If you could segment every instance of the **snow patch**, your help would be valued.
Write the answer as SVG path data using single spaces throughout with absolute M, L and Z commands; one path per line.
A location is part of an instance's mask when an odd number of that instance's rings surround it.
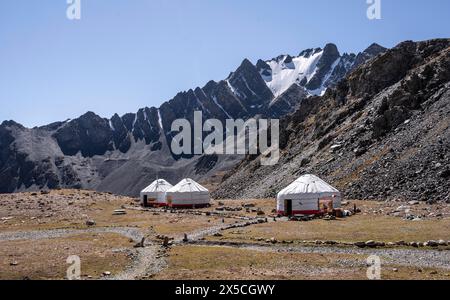
M 228 86 L 234 95 L 239 98 L 243 96 L 233 87 L 229 81 L 230 80 L 226 80 L 226 82 Z
M 212 99 L 217 106 L 226 114 L 228 118 L 232 119 L 232 118 L 228 113 L 218 102 L 216 96 L 213 96 Z
M 249 86 L 246 79 L 242 76 L 239 78 L 241 78 L 249 91 L 255 96 L 257 95 Z
M 132 130 L 133 128 L 132 132 L 133 131 L 138 118 L 138 114 L 136 112 L 135 116 L 132 126 Z
M 286 64 L 284 61 L 287 56 L 282 59 L 267 61 L 266 63 L 270 66 L 272 75 L 270 76 L 261 75 L 263 79 L 276 97 L 280 96 L 282 94 L 291 86 L 295 83 L 299 83 L 306 78 L 307 82 L 313 77 L 317 70 L 317 64 L 322 56 L 323 50 L 308 57 L 301 56 L 292 58 L 292 62 Z
M 197 103 L 201 108 L 203 112 L 206 112 L 210 113 L 208 109 L 206 108 L 205 107 L 198 97 L 194 91 L 194 95 L 196 99 Z
M 164 130 L 162 120 L 161 114 L 159 108 L 158 110 L 158 122 L 160 127 L 162 131 Z
M 327 87 L 325 86 L 333 73 L 335 69 L 339 64 L 341 60 L 341 58 L 338 58 L 332 65 L 330 70 L 325 76 L 320 87 L 318 89 L 309 91 L 309 93 L 311 93 L 313 95 L 323 96 L 325 93 L 327 89 Z
M 116 130 L 112 122 L 112 120 L 109 120 L 109 125 L 112 131 L 116 131 Z

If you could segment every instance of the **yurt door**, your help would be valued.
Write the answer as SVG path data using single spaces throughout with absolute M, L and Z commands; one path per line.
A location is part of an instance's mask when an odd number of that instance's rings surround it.
M 292 200 L 285 200 L 285 213 L 287 216 L 291 216 L 293 215 Z
M 146 195 L 144 195 L 143 204 L 144 207 L 148 207 L 148 196 Z
M 320 199 L 319 202 L 319 210 L 324 213 L 331 213 L 333 210 L 333 200 L 327 199 Z

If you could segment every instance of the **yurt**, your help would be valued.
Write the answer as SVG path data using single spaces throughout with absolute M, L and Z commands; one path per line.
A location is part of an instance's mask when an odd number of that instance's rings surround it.
M 152 206 L 166 206 L 165 194 L 169 189 L 173 187 L 170 183 L 162 179 L 158 179 L 150 185 L 141 191 L 140 195 L 141 201 L 141 205 L 145 207 Z
M 305 215 L 321 214 L 334 211 L 333 209 L 341 208 L 341 193 L 336 189 L 318 177 L 313 175 L 304 175 L 299 178 L 290 185 L 281 191 L 279 193 L 277 197 L 277 208 L 278 214 L 286 216 Z
M 184 179 L 166 192 L 166 199 L 168 207 L 179 208 L 198 208 L 208 206 L 210 203 L 210 195 L 207 189 L 191 179 Z

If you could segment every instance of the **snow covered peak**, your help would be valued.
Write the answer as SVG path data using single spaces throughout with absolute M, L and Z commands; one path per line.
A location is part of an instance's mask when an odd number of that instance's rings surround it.
M 292 57 L 288 55 L 284 55 L 272 60 L 266 61 L 265 65 L 260 61 L 258 65 L 261 76 L 274 95 L 277 97 L 284 93 L 287 89 L 295 83 L 302 85 L 306 84 L 314 75 L 316 71 L 318 63 L 324 51 L 320 49 L 312 52 L 306 51 L 302 52 L 300 56 Z
M 353 69 L 360 64 L 364 63 L 369 59 L 385 51 L 386 49 L 376 44 L 371 45 L 368 49 L 357 56 L 354 54 L 345 54 L 341 55 L 335 44 L 329 43 L 323 48 L 307 49 L 301 52 L 298 56 L 282 55 L 271 60 L 265 61 L 259 60 L 256 66 L 259 73 L 276 98 L 273 101 L 287 91 L 292 85 L 296 84 L 304 88 L 309 95 L 323 95 L 329 87 L 334 86 L 349 73 Z

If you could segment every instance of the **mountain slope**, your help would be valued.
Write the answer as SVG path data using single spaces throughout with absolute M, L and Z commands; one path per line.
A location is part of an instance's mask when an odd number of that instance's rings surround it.
M 256 66 L 246 59 L 227 79 L 218 82 L 210 81 L 205 86 L 178 93 L 174 98 L 157 108 L 142 108 L 136 113 L 130 113 L 120 116 L 116 114 L 109 119 L 103 118 L 90 111 L 76 119 L 30 129 L 11 121 L 0 124 L 0 193 L 62 187 L 91 189 L 135 196 L 149 182 L 158 176 L 166 178 L 173 183 L 188 176 L 198 180 L 209 178 L 218 173 L 229 170 L 244 157 L 240 156 L 177 156 L 172 154 L 169 146 L 175 133 L 171 131 L 172 122 L 177 119 L 186 119 L 193 123 L 194 111 L 202 111 L 204 119 L 247 119 L 257 116 L 278 118 L 294 111 L 302 101 L 314 93 L 307 87 L 323 91 L 326 87 L 335 85 L 353 66 L 356 55 L 340 55 L 335 45 L 329 44 L 324 49 L 306 50 L 290 62 L 284 55 L 281 60 L 264 62 L 259 60 Z M 363 60 L 369 60 L 384 50 L 380 47 L 364 56 Z M 274 79 L 270 82 L 265 74 L 270 72 Z M 299 62 L 289 76 L 284 75 Z
M 361 199 L 399 199 L 449 202 L 450 179 L 450 82 L 450 39 L 441 39 L 422 42 L 404 42 L 365 64 L 361 64 L 333 89 L 328 90 L 324 96 L 304 99 L 296 112 L 283 119 L 281 136 L 282 156 L 278 165 L 271 167 L 260 166 L 259 158 L 249 157 L 227 174 L 224 181 L 215 193 L 217 198 L 242 198 L 271 197 L 303 173 L 313 173 L 321 176 L 340 189 L 348 198 Z

